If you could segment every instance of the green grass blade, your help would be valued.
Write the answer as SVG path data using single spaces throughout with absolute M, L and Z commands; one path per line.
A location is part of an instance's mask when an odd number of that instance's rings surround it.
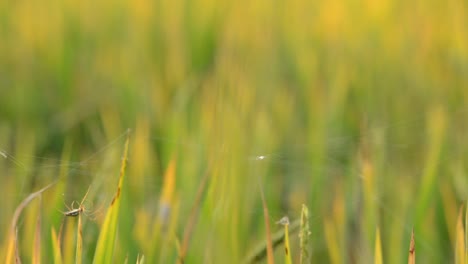
M 100 232 L 95 253 L 94 258 L 94 263 L 113 263 L 113 255 L 115 239 L 117 230 L 117 226 L 119 210 L 121 198 L 121 192 L 125 175 L 128 153 L 129 137 L 130 133 L 128 132 L 126 141 L 125 142 L 124 150 L 122 158 L 118 187 L 114 197 L 106 214 L 104 222 Z

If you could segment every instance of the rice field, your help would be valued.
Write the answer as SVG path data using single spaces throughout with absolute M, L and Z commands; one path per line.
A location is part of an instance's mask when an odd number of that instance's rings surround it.
M 136 0 L 132 1 L 0 0 L 0 258 L 5 263 L 407 263 L 468 263 L 467 243 L 468 155 L 468 3 L 460 0 L 438 1 L 365 0 L 291 1 Z

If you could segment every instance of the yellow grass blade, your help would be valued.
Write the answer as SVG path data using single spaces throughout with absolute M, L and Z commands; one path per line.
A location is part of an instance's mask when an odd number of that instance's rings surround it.
M 151 252 L 154 247 L 158 247 L 161 234 L 161 232 L 169 223 L 172 213 L 174 209 L 173 203 L 176 178 L 176 159 L 172 158 L 166 170 L 164 175 L 164 179 L 162 191 L 159 202 L 159 209 L 158 216 L 156 220 L 153 225 L 153 234 L 151 234 L 150 242 L 145 249 Z M 149 256 L 150 262 L 153 262 L 154 255 L 150 254 Z
M 339 250 L 337 238 L 337 234 L 336 230 L 335 225 L 330 219 L 325 219 L 324 224 L 324 226 L 325 238 L 330 258 L 330 263 L 342 263 L 342 259 Z
M 144 258 L 145 260 L 144 255 L 141 255 L 141 258 L 140 255 L 137 256 L 136 264 L 144 264 Z
M 415 264 L 416 255 L 415 252 L 415 241 L 414 234 L 414 230 L 413 228 L 411 235 L 410 245 L 409 249 L 408 264 Z
M 160 199 L 160 207 L 162 208 L 166 208 L 171 205 L 175 188 L 176 164 L 176 160 L 174 157 L 170 162 L 164 176 L 164 182 Z M 159 221 L 163 222 L 163 223 L 167 220 L 167 216 L 162 212 L 160 212 L 158 218 L 159 216 Z
M 376 233 L 375 244 L 375 248 L 374 263 L 377 264 L 381 264 L 383 263 L 382 254 L 381 238 L 380 234 L 380 230 L 381 229 L 377 228 Z
M 285 263 L 288 264 L 292 264 L 290 247 L 289 238 L 289 233 L 288 228 L 289 224 L 289 220 L 287 216 L 285 216 L 280 220 L 276 223 L 283 225 L 284 226 L 285 242 L 284 240 L 285 256 Z
M 266 235 L 267 249 L 266 247 L 267 253 L 267 263 L 270 264 L 274 264 L 273 250 L 273 246 L 271 236 L 270 226 L 269 219 L 269 214 L 262 187 L 260 185 L 260 191 L 263 209 L 264 217 L 266 231 Z
M 465 264 L 465 233 L 463 225 L 463 205 L 462 205 L 459 210 L 459 211 L 456 228 L 456 237 L 455 258 L 455 263 L 458 264 Z
M 62 264 L 62 257 L 61 255 L 60 244 L 55 230 L 52 226 L 51 231 L 52 248 L 54 255 L 54 264 Z
M 465 211 L 465 263 L 468 264 L 468 232 L 468 203 L 467 203 Z
M 77 264 L 81 264 L 82 262 L 82 247 L 83 249 L 82 242 L 82 219 L 81 212 L 78 216 L 77 235 L 75 259 L 75 263 Z
M 125 175 L 126 168 L 128 155 L 128 149 L 130 132 L 128 130 L 127 134 L 127 138 L 125 142 L 124 150 L 122 158 L 118 187 L 114 197 L 106 214 L 105 219 L 100 232 L 95 253 L 93 263 L 113 263 L 113 253 L 117 228 L 118 217 L 120 205 L 121 197 L 121 192 Z
M 25 207 L 35 198 L 39 196 L 46 190 L 56 183 L 54 182 L 41 189 L 40 190 L 30 194 L 29 196 L 24 199 L 16 209 L 14 213 L 7 240 L 7 249 L 6 254 L 5 263 L 12 263 L 14 254 L 16 258 L 19 258 L 17 248 L 17 223 L 22 212 Z M 16 262 L 20 260 L 18 259 Z
M 65 223 L 65 219 L 64 217 L 59 231 L 58 237 L 59 247 L 62 251 L 63 262 L 66 263 L 73 263 L 74 259 L 76 256 L 75 234 L 76 230 L 74 221 L 68 221 L 66 225 Z
M 40 264 L 41 262 L 41 209 L 43 208 L 39 208 L 38 214 L 37 217 L 37 221 L 35 233 L 34 238 L 34 244 L 32 252 L 32 263 L 36 264 Z M 42 203 L 39 203 L 39 206 L 42 207 Z

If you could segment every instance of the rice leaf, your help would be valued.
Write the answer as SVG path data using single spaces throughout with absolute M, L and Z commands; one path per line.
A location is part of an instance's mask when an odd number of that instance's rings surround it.
M 52 226 L 51 231 L 52 248 L 54 255 L 54 264 L 62 264 L 62 257 L 61 255 L 60 244 L 55 230 Z
M 136 264 L 144 264 L 144 258 L 145 260 L 144 255 L 141 255 L 141 258 L 140 255 L 137 256 Z
M 467 203 L 465 211 L 465 263 L 468 264 L 468 230 L 467 232 L 468 228 L 468 203 Z
M 119 180 L 118 187 L 108 210 L 105 217 L 104 222 L 101 228 L 94 257 L 93 263 L 113 263 L 113 254 L 116 234 L 117 232 L 117 226 L 121 197 L 121 192 L 125 175 L 126 168 L 128 156 L 128 147 L 129 143 L 130 131 L 127 131 L 127 137 L 125 142 L 124 151 L 122 157 Z
M 382 254 L 381 237 L 380 233 L 380 229 L 377 227 L 376 233 L 375 244 L 375 248 L 374 263 L 377 264 L 381 264 L 383 263 Z
M 64 264 L 65 263 L 72 263 L 74 262 L 74 258 L 76 258 L 76 244 L 75 246 L 76 240 L 75 236 L 76 232 L 75 223 L 74 221 L 69 221 L 65 224 L 65 219 L 64 217 L 59 231 L 58 238 L 59 236 L 59 248 L 62 249 L 62 255 Z
M 25 198 L 16 209 L 14 213 L 7 240 L 7 247 L 6 254 L 5 263 L 12 263 L 14 254 L 16 259 L 16 263 L 20 262 L 19 255 L 17 247 L 17 223 L 22 212 L 27 205 L 35 198 L 39 196 L 46 190 L 55 184 L 57 182 L 54 182 L 36 192 L 32 193 Z
M 455 257 L 455 263 L 458 264 L 465 264 L 465 233 L 463 223 L 463 205 L 462 205 L 459 210 L 459 211 L 456 228 L 456 236 Z
M 262 261 L 266 256 L 267 254 L 267 245 L 266 241 L 262 241 L 262 243 L 256 246 L 252 251 L 245 259 L 242 263 L 254 263 Z M 276 249 L 278 246 L 282 244 L 285 239 L 285 235 L 284 231 L 280 230 L 279 230 L 272 235 L 272 239 L 273 249 Z M 294 233 L 295 233 L 299 230 L 300 224 L 300 219 L 295 219 L 289 226 L 289 232 Z
M 41 262 L 41 207 L 38 212 L 36 228 L 34 236 L 34 244 L 32 254 L 32 263 L 36 264 L 40 264 Z M 40 201 L 39 206 L 42 207 L 42 203 Z

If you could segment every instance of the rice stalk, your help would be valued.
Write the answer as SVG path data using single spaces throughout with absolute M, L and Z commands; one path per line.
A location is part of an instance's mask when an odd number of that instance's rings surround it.
M 106 214 L 99 236 L 94 257 L 93 263 L 113 263 L 113 256 L 115 240 L 117 232 L 117 225 L 119 213 L 121 197 L 121 193 L 125 176 L 128 157 L 128 149 L 130 137 L 130 131 L 127 131 L 127 136 L 124 147 L 121 164 L 120 170 L 119 181 L 117 189 L 109 208 Z
M 259 185 L 263 209 L 264 218 L 266 233 L 266 242 L 267 248 L 266 246 L 267 258 L 267 263 L 270 264 L 274 264 L 273 250 L 273 246 L 271 236 L 271 232 L 269 218 L 269 214 L 268 209 L 264 195 L 263 188 Z
M 300 243 L 300 264 L 304 264 L 307 263 L 309 257 L 308 248 L 309 237 L 311 232 L 310 233 L 309 222 L 309 215 L 307 206 L 303 203 L 302 208 L 300 222 L 300 229 L 299 233 Z
M 180 245 L 179 251 L 179 255 L 177 263 L 182 264 L 184 263 L 192 233 L 196 223 L 198 214 L 201 204 L 202 199 L 211 173 L 210 170 L 205 173 L 199 185 L 193 205 L 184 230 L 184 234 L 182 243 Z
M 81 212 L 78 216 L 77 233 L 76 249 L 75 262 L 77 264 L 81 264 L 82 262 L 83 241 L 82 236 L 82 215 Z
M 416 255 L 415 248 L 415 242 L 414 229 L 412 229 L 410 243 L 409 249 L 408 264 L 415 264 Z

